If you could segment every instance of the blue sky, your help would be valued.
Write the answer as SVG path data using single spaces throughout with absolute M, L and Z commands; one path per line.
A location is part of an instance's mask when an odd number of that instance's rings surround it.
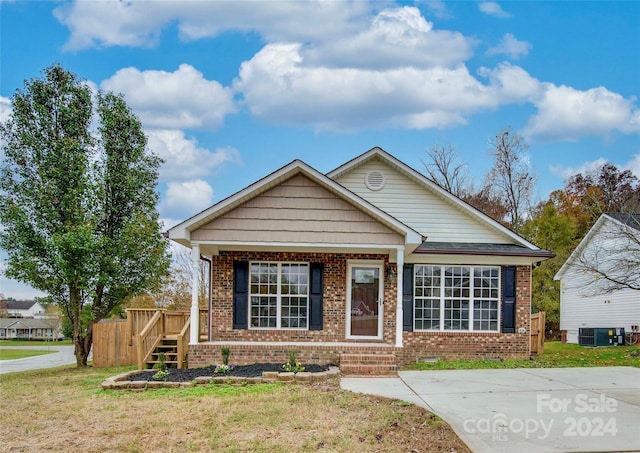
M 552 190 L 562 187 L 565 176 L 609 161 L 640 174 L 640 2 L 368 2 L 363 0 L 352 2 L 215 2 L 195 1 L 92 2 L 0 1 L 0 119 L 10 114 L 10 98 L 26 79 L 39 76 L 44 68 L 57 61 L 98 88 L 122 93 L 144 124 L 151 148 L 166 160 L 161 172 L 159 213 L 169 227 L 299 157 L 323 173 L 377 145 L 419 170 L 427 150 L 434 145 L 453 145 L 479 184 L 491 165 L 488 140 L 506 125 L 523 135 L 530 145 L 529 156 L 537 175 L 537 196 L 544 200 Z M 0 276 L 0 292 L 18 298 L 38 294 L 26 287 Z

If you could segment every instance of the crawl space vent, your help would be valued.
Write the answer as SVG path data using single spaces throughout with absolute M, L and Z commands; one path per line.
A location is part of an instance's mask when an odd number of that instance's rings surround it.
M 385 179 L 383 173 L 379 171 L 374 170 L 366 174 L 365 179 L 365 184 L 367 188 L 373 191 L 379 190 L 383 188 L 385 184 Z

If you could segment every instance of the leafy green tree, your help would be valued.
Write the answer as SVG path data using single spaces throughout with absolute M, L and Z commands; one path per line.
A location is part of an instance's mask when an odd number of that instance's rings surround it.
M 125 299 L 155 287 L 169 265 L 166 240 L 161 235 L 156 206 L 158 198 L 156 188 L 160 159 L 146 149 L 146 141 L 141 124 L 120 96 L 109 93 L 99 93 L 94 104 L 90 87 L 59 65 L 53 65 L 45 70 L 42 78 L 26 81 L 24 89 L 16 92 L 12 99 L 12 115 L 0 128 L 5 154 L 0 171 L 0 244 L 8 253 L 6 275 L 48 293 L 51 301 L 59 305 L 72 326 L 77 366 L 86 366 L 93 339 L 92 325 L 116 311 Z M 98 125 L 96 137 L 92 133 L 94 120 Z

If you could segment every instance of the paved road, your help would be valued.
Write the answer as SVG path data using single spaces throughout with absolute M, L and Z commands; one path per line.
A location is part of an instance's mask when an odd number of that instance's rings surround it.
M 58 352 L 33 357 L 11 360 L 0 360 L 0 374 L 39 369 L 56 367 L 71 364 L 75 364 L 76 360 L 74 354 L 74 346 L 60 345 L 53 343 L 51 345 L 39 346 L 4 346 L 8 349 L 54 350 Z
M 340 385 L 348 390 L 406 400 L 426 408 L 447 421 L 464 442 L 476 453 L 503 452 L 640 452 L 640 369 L 629 367 L 594 368 L 418 371 L 401 371 L 398 378 L 343 378 Z

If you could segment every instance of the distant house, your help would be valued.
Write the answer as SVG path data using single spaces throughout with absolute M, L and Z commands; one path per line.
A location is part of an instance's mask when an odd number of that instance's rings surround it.
M 198 261 L 203 258 L 212 263 L 208 341 L 201 342 L 195 329 L 190 332 L 189 367 L 208 365 L 220 357 L 222 348 L 231 348 L 235 362 L 285 361 L 290 350 L 297 350 L 302 361 L 340 363 L 344 373 L 346 364 L 357 362 L 357 372 L 364 374 L 367 361 L 402 364 L 426 358 L 528 358 L 530 353 L 531 265 L 553 256 L 449 193 L 417 171 L 381 149 L 375 147 L 325 175 L 298 159 L 170 229 L 169 238 L 191 249 L 194 266 L 194 294 L 199 281 Z M 200 325 L 198 301 L 194 295 L 191 308 L 191 325 Z
M 611 282 L 589 268 L 597 264 L 608 272 L 640 287 L 640 270 L 637 265 L 640 248 L 640 214 L 602 214 L 558 272 L 553 279 L 561 281 L 560 304 L 560 325 L 563 341 L 570 343 L 579 343 L 579 328 L 624 328 L 626 332 L 637 331 L 640 324 L 640 290 L 625 288 L 614 288 Z
M 8 317 L 33 318 L 41 318 L 45 316 L 45 309 L 39 302 L 31 300 L 14 301 L 8 300 L 6 302 L 6 309 Z
M 58 320 L 54 318 L 48 319 L 16 318 L 0 318 L 0 339 L 45 340 L 56 340 L 61 337 L 60 330 L 60 324 Z

